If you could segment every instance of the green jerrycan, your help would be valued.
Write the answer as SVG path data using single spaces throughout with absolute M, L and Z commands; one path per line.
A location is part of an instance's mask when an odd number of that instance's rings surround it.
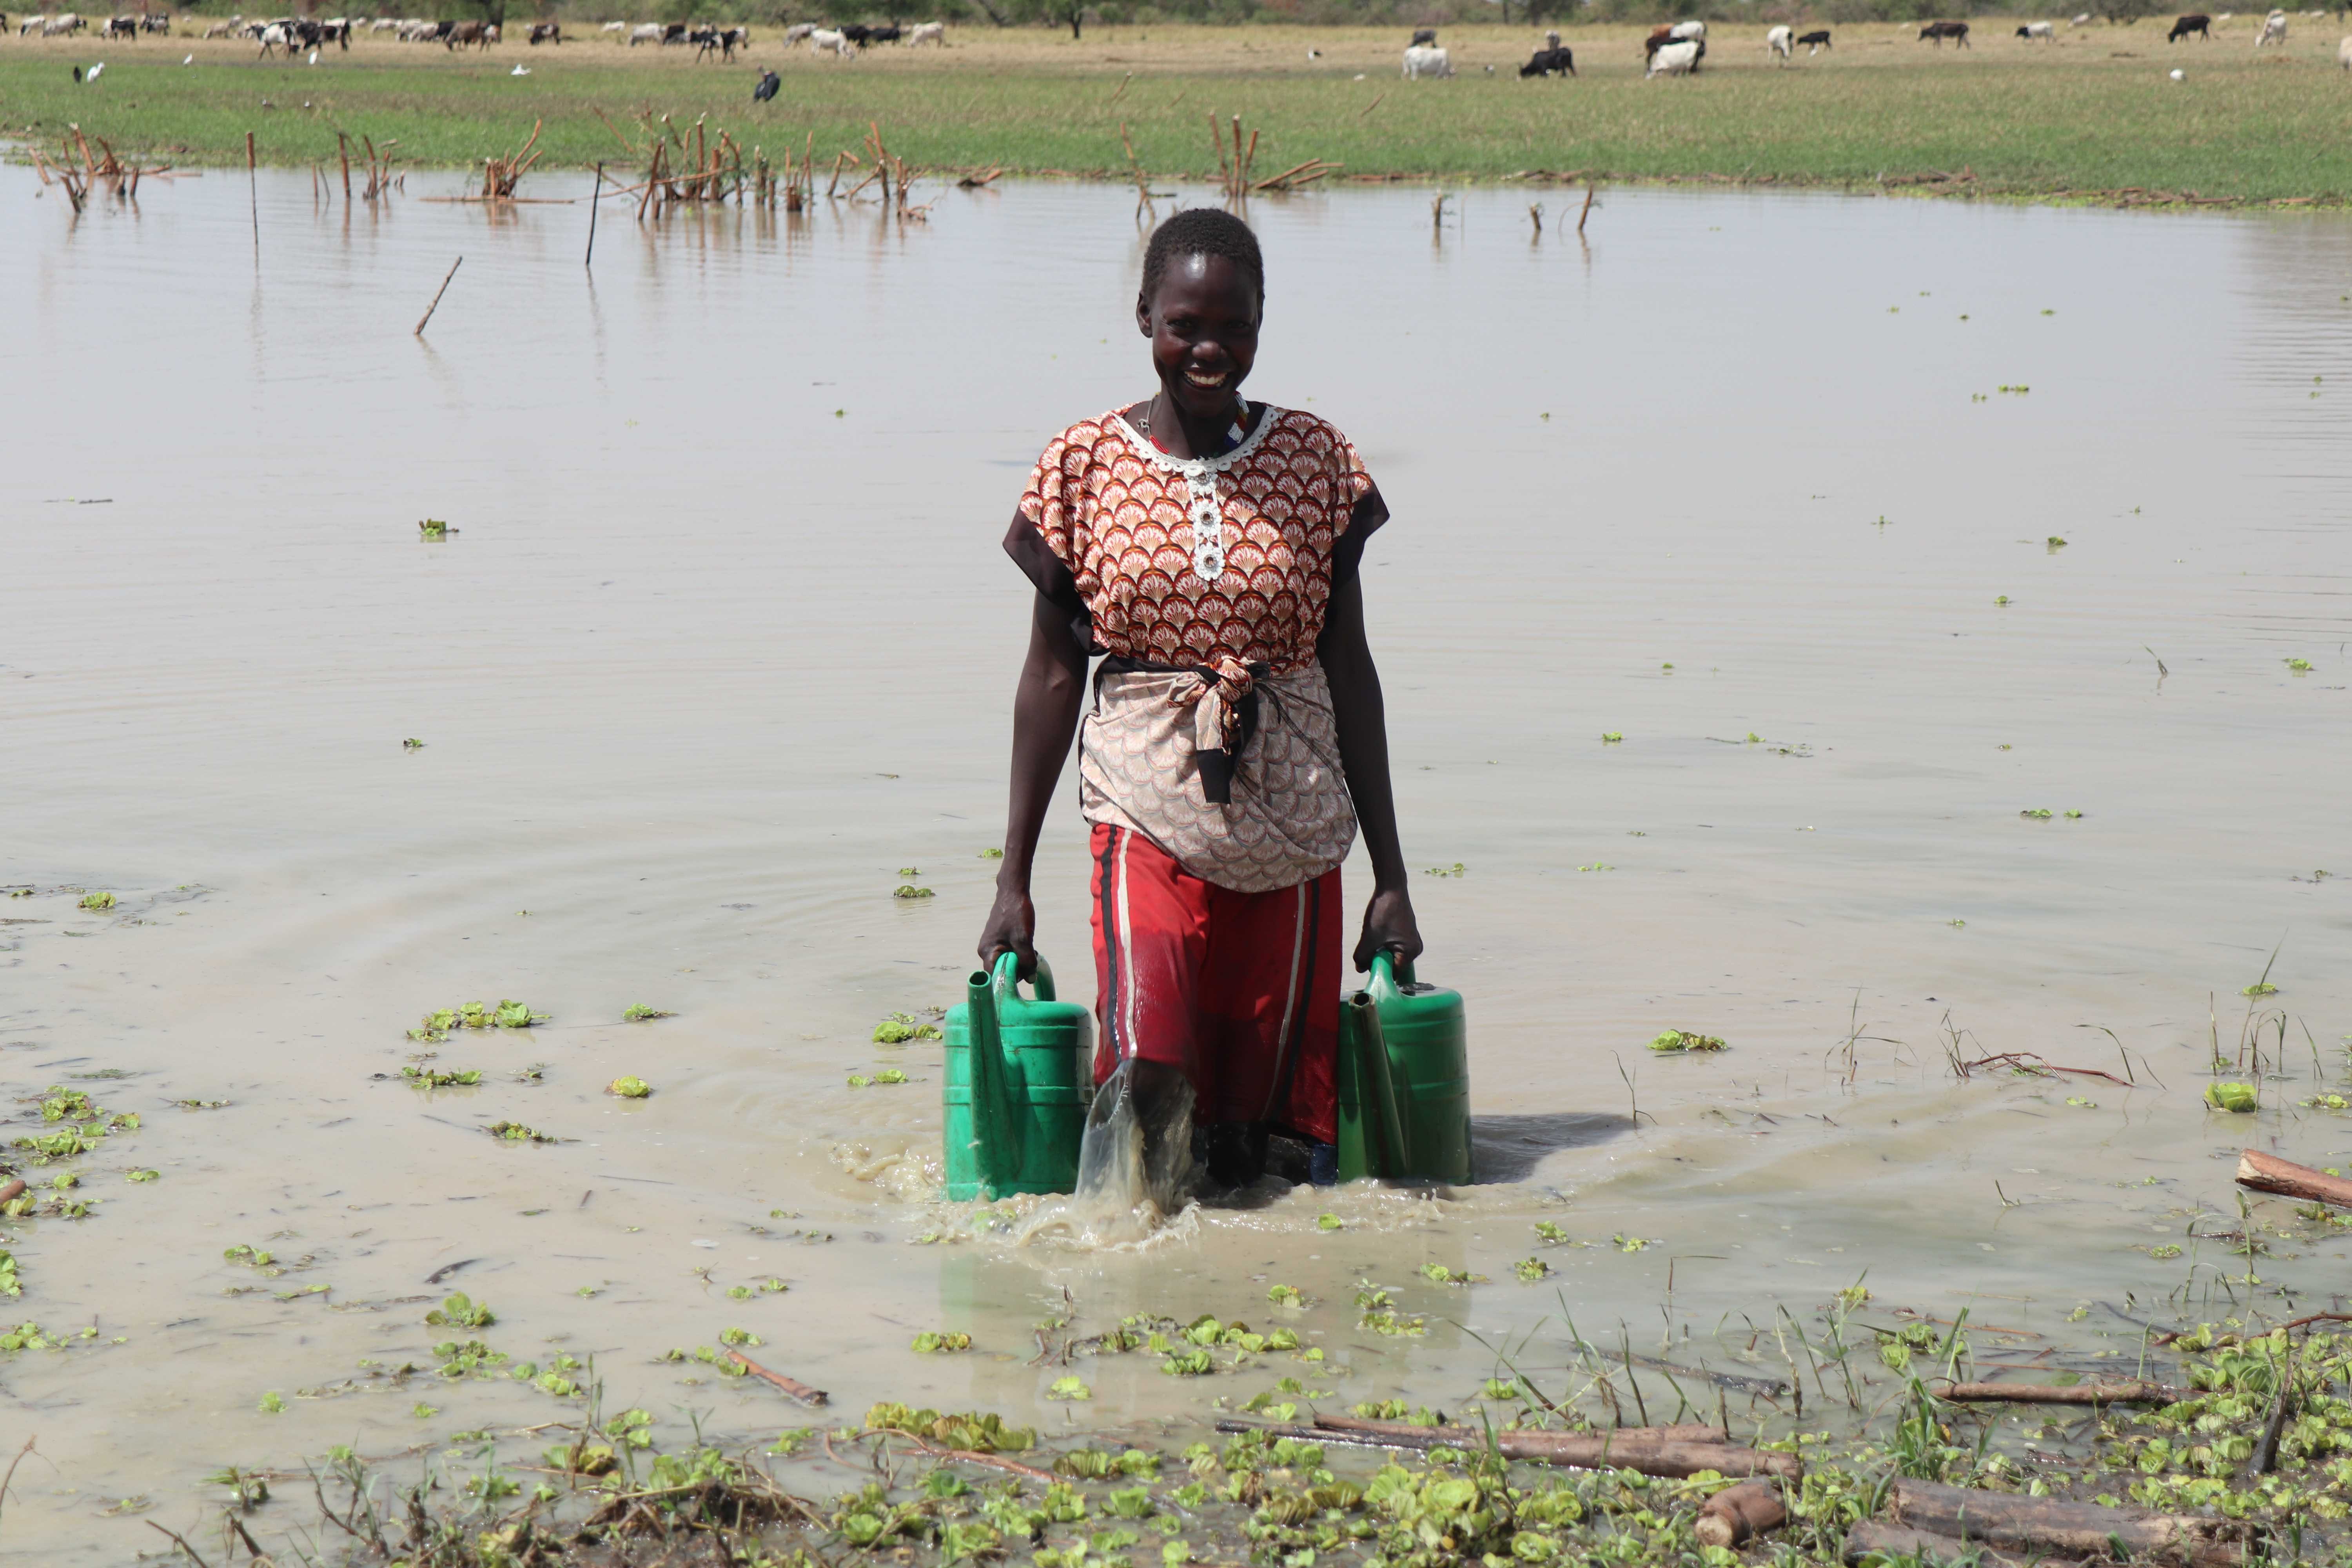
M 1347 997 L 1342 1004 L 1338 1061 L 1338 1173 L 1342 1182 L 1368 1175 L 1464 1184 L 1473 1180 L 1465 1011 L 1460 993 L 1414 981 L 1410 964 L 1400 966 L 1385 950 L 1374 956 L 1369 985 Z
M 1036 962 L 1034 998 L 1020 995 L 1016 955 L 1006 952 L 991 973 L 976 970 L 968 976 L 966 1003 L 950 1009 L 945 1022 L 944 1134 L 948 1196 L 951 1201 L 988 1200 L 1017 1193 L 1068 1193 L 1075 1184 L 1085 1121 L 1091 1094 L 1091 1012 L 1082 1005 L 1056 1001 L 1051 968 L 1042 957 Z

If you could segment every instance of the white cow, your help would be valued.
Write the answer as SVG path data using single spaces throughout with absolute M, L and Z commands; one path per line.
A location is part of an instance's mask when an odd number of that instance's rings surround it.
M 787 47 L 796 45 L 809 37 L 815 29 L 813 23 L 792 24 L 784 30 L 783 42 Z
M 2257 50 L 2268 44 L 2275 43 L 2283 47 L 2286 42 L 2288 25 L 2287 14 L 2284 10 L 2274 9 L 2268 14 L 2259 31 L 2254 47 Z
M 1449 78 L 1454 74 L 1447 51 L 1440 47 L 1417 45 L 1407 47 L 1402 56 L 1402 77 L 1407 80 Z
M 628 29 L 628 23 L 617 20 L 605 22 L 601 26 L 600 32 L 605 35 L 614 36 L 616 42 Z
M 2054 42 L 2054 28 L 2053 24 L 2045 21 L 2024 24 L 2018 28 L 2016 36 L 2030 40 L 2040 39 Z
M 1793 42 L 1793 31 L 1791 27 L 1782 25 L 1774 26 L 1768 31 L 1766 44 L 1768 50 L 1784 63 L 1791 58 Z
M 2352 70 L 2352 36 L 2346 36 L 2339 43 L 2337 57 L 2339 67 L 2347 70 Z
M 23 17 L 20 22 L 19 36 L 21 37 L 29 32 L 44 26 L 48 18 L 45 15 L 36 15 Z
M 1690 20 L 1675 24 L 1670 30 L 1670 39 L 1676 42 L 1703 41 L 1706 36 L 1706 24 L 1702 20 Z
M 908 47 L 912 47 L 928 42 L 944 47 L 944 23 L 933 21 L 918 25 L 909 33 L 907 41 Z
M 1644 79 L 1663 74 L 1674 77 L 1687 74 L 1694 69 L 1698 58 L 1699 45 L 1696 40 L 1669 43 L 1660 47 L 1651 58 Z
M 644 24 L 630 29 L 626 42 L 632 47 L 648 43 L 658 45 L 663 41 L 665 30 L 660 24 Z
M 42 32 L 43 37 L 69 36 L 84 29 L 88 24 L 77 14 L 68 12 L 48 17 L 43 24 Z
M 2070 28 L 2076 28 L 2088 25 L 2093 19 L 2091 14 L 2087 13 L 2075 15 L 2069 22 Z
M 817 54 L 831 53 L 842 58 L 853 58 L 856 52 L 856 46 L 842 32 L 836 29 L 814 29 L 808 36 L 812 52 Z

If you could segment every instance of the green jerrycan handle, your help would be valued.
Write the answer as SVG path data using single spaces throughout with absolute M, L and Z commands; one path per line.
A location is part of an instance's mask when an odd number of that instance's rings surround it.
M 1018 954 L 1008 949 L 997 957 L 991 984 L 994 997 L 1000 1005 L 1007 999 L 1018 999 Z M 1033 986 L 1034 1000 L 1049 1002 L 1057 1000 L 1053 973 L 1047 961 L 1041 955 L 1035 959 Z
M 1373 993 L 1377 999 L 1407 993 L 1407 989 L 1415 984 L 1411 961 L 1400 959 L 1391 949 L 1382 948 L 1374 954 L 1366 989 Z

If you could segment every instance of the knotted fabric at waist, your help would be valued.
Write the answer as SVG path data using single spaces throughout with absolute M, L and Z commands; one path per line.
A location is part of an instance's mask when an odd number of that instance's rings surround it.
M 1244 661 L 1222 655 L 1213 666 L 1162 665 L 1115 654 L 1102 660 L 1095 678 L 1098 693 L 1103 678 L 1115 673 L 1177 674 L 1183 677 L 1167 693 L 1170 703 L 1192 710 L 1192 732 L 1205 804 L 1230 805 L 1235 765 L 1260 725 L 1260 697 L 1255 681 L 1272 673 L 1270 664 Z

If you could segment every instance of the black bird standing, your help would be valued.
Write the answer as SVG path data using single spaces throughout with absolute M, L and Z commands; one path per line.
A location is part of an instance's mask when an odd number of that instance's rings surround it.
M 82 68 L 78 65 L 72 67 L 72 73 L 74 81 L 79 84 L 83 80 Z
M 780 86 L 780 79 L 777 73 L 770 70 L 763 72 L 754 89 L 753 96 L 755 101 L 766 102 L 774 99 Z

